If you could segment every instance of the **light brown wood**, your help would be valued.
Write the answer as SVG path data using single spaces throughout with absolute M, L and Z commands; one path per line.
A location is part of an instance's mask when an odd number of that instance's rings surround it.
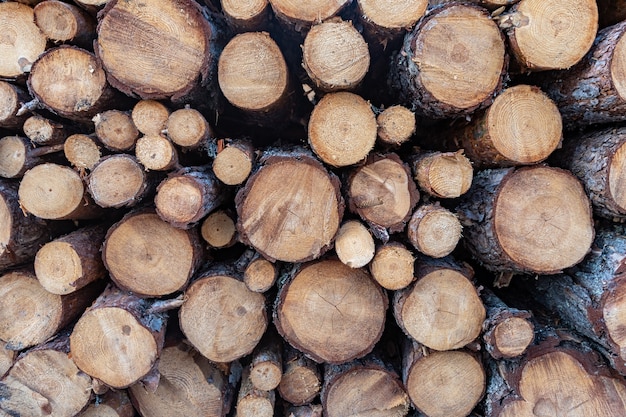
M 274 312 L 274 322 L 279 332 L 287 342 L 318 362 L 341 363 L 363 356 L 370 352 L 382 334 L 387 306 L 387 297 L 380 287 L 364 269 L 353 269 L 336 260 L 325 260 L 307 264 L 288 281 L 281 284 Z
M 375 244 L 372 236 L 366 227 L 359 221 L 352 220 L 344 223 L 339 229 L 335 238 L 335 250 L 341 262 L 352 268 L 360 268 L 367 265 L 371 261 L 374 256 L 375 248 Z
M 225 144 L 223 149 L 217 153 L 213 161 L 212 167 L 214 173 L 220 181 L 227 185 L 239 185 L 243 183 L 252 172 L 255 159 L 254 147 L 249 141 L 241 140 L 224 140 Z
M 251 32 L 264 30 L 269 22 L 269 0 L 222 0 L 221 3 L 223 12 L 231 27 L 238 32 Z
M 298 2 L 291 0 L 270 0 L 270 3 L 277 18 L 282 22 L 293 28 L 298 32 L 306 32 L 314 23 L 324 21 L 336 15 L 345 7 L 349 4 L 349 0 L 322 0 L 314 2 Z
M 278 276 L 278 268 L 272 263 L 259 256 L 249 262 L 244 271 L 244 282 L 249 289 L 254 292 L 267 292 L 274 284 Z
M 5 78 L 18 78 L 31 70 L 31 66 L 35 61 L 39 55 L 43 53 L 46 47 L 47 39 L 34 22 L 34 12 L 32 8 L 26 5 L 15 2 L 4 2 L 0 4 L 0 31 L 3 35 L 0 42 L 0 54 L 3 58 L 0 62 L 0 77 Z
M 416 122 L 415 115 L 412 111 L 405 107 L 400 105 L 394 105 L 383 110 L 377 117 L 378 132 L 377 130 L 379 142 L 384 145 L 396 147 L 408 141 L 415 132 L 416 128 Z
M 50 40 L 57 43 L 68 43 L 89 49 L 93 48 L 92 43 L 96 36 L 96 21 L 88 12 L 74 5 L 56 0 L 46 0 L 34 6 L 35 22 L 46 37 Z
M 462 232 L 462 226 L 456 215 L 447 209 L 436 203 L 434 204 L 425 204 L 417 208 L 413 214 L 407 226 L 407 236 L 412 245 L 421 253 L 434 258 L 441 258 L 450 254 L 456 247 L 461 238 Z
M 417 21 L 424 15 L 429 4 L 427 0 L 397 0 L 393 1 L 379 0 L 358 0 L 357 5 L 361 18 L 370 33 L 378 35 L 372 38 L 380 41 L 396 38 L 402 35 L 405 30 L 414 26 Z
M 375 116 L 369 104 L 358 95 L 347 92 L 339 92 L 325 95 L 314 108 L 308 124 L 308 138 L 310 146 L 318 157 L 324 162 L 335 167 L 341 167 L 355 164 L 364 159 L 372 149 L 376 141 L 377 129 Z
M 202 16 L 201 9 L 195 2 L 188 0 L 164 1 L 160 0 L 122 1 L 113 0 L 108 2 L 99 19 L 98 36 L 94 49 L 106 71 L 111 84 L 124 93 L 136 95 L 144 99 L 171 98 L 175 100 L 183 98 L 198 84 L 201 78 L 206 79 L 215 57 L 211 51 L 213 39 L 217 36 L 207 19 Z
M 283 374 L 278 389 L 280 397 L 291 404 L 297 405 L 303 405 L 312 401 L 318 394 L 321 389 L 322 377 L 318 365 L 302 353 L 285 343 L 283 357 Z
M 334 91 L 355 89 L 364 78 L 369 68 L 370 57 L 367 43 L 350 22 L 339 19 L 333 19 L 313 26 L 306 36 L 303 46 L 303 65 L 310 78 L 317 87 L 327 92 Z
M 467 192 L 471 185 L 474 172 L 471 162 L 464 154 L 463 150 L 459 150 L 455 152 L 440 152 L 426 151 L 418 152 L 411 157 L 411 165 L 414 177 L 421 190 L 430 195 L 440 198 L 456 198 Z
M 219 367 L 209 361 L 192 348 L 182 343 L 173 346 L 164 348 L 159 359 L 158 368 L 160 380 L 156 391 L 152 392 L 141 384 L 134 384 L 128 389 L 138 412 L 145 417 L 169 417 L 175 415 L 181 415 L 193 417 L 223 417 L 228 411 L 228 403 L 227 396 L 231 395 L 227 376 L 222 373 Z
M 73 134 L 66 139 L 63 145 L 64 154 L 67 160 L 81 173 L 87 170 L 92 170 L 100 160 L 102 155 L 100 147 L 94 137 L 83 134 Z
M 413 253 L 402 244 L 397 242 L 390 242 L 377 248 L 369 267 L 372 277 L 384 288 L 390 290 L 399 290 L 409 285 L 414 279 L 414 265 L 415 259 Z
M 188 107 L 174 111 L 169 116 L 166 125 L 167 135 L 170 140 L 183 148 L 192 149 L 200 148 L 205 146 L 208 140 L 213 134 L 211 127 L 203 115 L 198 110 Z
M 15 128 L 21 127 L 24 123 L 28 115 L 17 115 L 23 104 L 30 101 L 30 96 L 23 89 L 16 85 L 5 81 L 0 81 L 0 127 Z
M 203 221 L 201 227 L 201 236 L 210 247 L 218 249 L 229 247 L 235 244 L 237 235 L 236 227 L 236 223 L 232 215 L 223 210 L 217 210 L 206 217 Z
M 115 154 L 103 158 L 92 168 L 92 172 L 86 177 L 87 188 L 95 203 L 104 208 L 132 207 L 140 202 L 150 193 L 154 191 L 155 187 L 153 179 L 143 168 L 134 156 L 125 154 Z
M 36 166 L 25 173 L 20 184 L 18 193 L 20 203 L 24 211 L 44 219 L 60 220 L 65 219 L 87 219 L 100 217 L 101 209 L 89 199 L 83 182 L 78 173 L 71 168 L 51 163 L 45 163 Z
M 285 413 L 285 417 L 322 417 L 323 413 L 323 407 L 319 404 L 311 404 L 307 405 L 297 406 L 292 406 L 288 407 Z
M 160 135 L 145 135 L 138 139 L 135 146 L 135 155 L 139 161 L 147 170 L 164 171 L 172 170 L 178 166 L 178 153 L 172 142 L 165 137 Z
M 217 271 L 204 274 L 191 284 L 185 293 L 185 301 L 179 312 L 180 327 L 189 341 L 202 355 L 215 362 L 230 362 L 251 353 L 265 332 L 268 322 L 265 307 L 265 297 L 261 294 L 250 291 L 246 286 L 234 273 L 227 271 L 221 273 Z
M 473 270 L 466 264 L 460 264 L 449 258 L 441 260 L 421 258 L 416 265 L 416 282 L 408 287 L 394 294 L 393 310 L 396 321 L 408 336 L 429 348 L 440 351 L 462 348 L 476 339 L 482 330 L 482 324 L 486 316 L 486 311 L 471 280 L 473 276 Z
M 139 136 L 139 132 L 133 122 L 129 112 L 124 112 L 117 110 L 108 110 L 102 113 L 98 113 L 92 120 L 95 126 L 95 133 L 101 143 L 108 149 L 115 152 L 126 151 L 131 150 L 134 146 Z
M 254 388 L 263 391 L 270 391 L 276 389 L 279 385 L 281 381 L 283 371 L 282 358 L 282 339 L 271 329 L 269 329 L 254 350 L 251 357 L 249 378 Z
M 167 120 L 170 114 L 170 110 L 161 102 L 154 100 L 139 100 L 132 109 L 131 117 L 134 124 L 141 133 L 145 135 L 160 135 L 166 126 Z
M 146 296 L 161 296 L 182 290 L 200 265 L 202 254 L 199 238 L 194 231 L 178 229 L 163 220 L 151 210 L 142 210 L 128 213 L 125 217 L 109 229 L 102 250 L 102 256 L 106 267 L 115 283 L 121 288 Z
M 97 397 L 98 401 L 91 404 L 77 416 L 79 417 L 135 417 L 135 411 L 125 390 L 109 390 L 104 395 L 100 395 Z
M 567 69 L 579 62 L 592 46 L 598 27 L 598 10 L 595 0 L 567 0 L 556 7 L 548 5 L 540 0 L 521 0 L 509 10 L 497 18 L 500 27 L 506 31 L 509 38 L 511 52 L 523 70 L 538 71 L 556 69 Z
M 338 229 L 343 213 L 343 202 L 340 196 L 338 179 L 333 174 L 329 174 L 323 166 L 310 156 L 301 154 L 298 158 L 278 155 L 267 158 L 264 166 L 246 182 L 246 186 L 238 194 L 236 199 L 238 218 L 237 225 L 241 241 L 252 246 L 265 257 L 270 260 L 279 260 L 289 262 L 299 262 L 317 258 L 327 251 Z M 285 178 L 290 178 L 289 182 L 285 183 Z
M 275 395 L 275 391 L 264 391 L 255 388 L 250 378 L 250 369 L 244 368 L 242 376 L 242 382 L 239 391 L 237 401 L 237 417 L 274 417 Z
M 62 145 L 45 146 L 36 149 L 28 139 L 18 136 L 5 136 L 0 139 L 0 176 L 6 178 L 17 178 L 22 177 L 25 172 L 35 166 L 44 162 L 43 156 L 59 152 L 63 149 Z
M 29 117 L 24 122 L 23 129 L 25 136 L 29 138 L 34 144 L 41 145 L 52 145 L 61 144 L 73 133 L 73 129 L 63 124 L 35 114 Z

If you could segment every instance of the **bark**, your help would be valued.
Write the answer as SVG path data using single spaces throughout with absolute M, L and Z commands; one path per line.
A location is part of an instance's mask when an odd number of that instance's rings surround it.
M 424 204 L 417 208 L 411 217 L 407 227 L 407 237 L 411 244 L 422 254 L 435 258 L 442 258 L 452 253 L 461 238 L 462 228 L 461 224 L 457 216 L 447 209 L 437 203 L 433 204 Z
M 23 129 L 25 136 L 29 138 L 33 144 L 44 146 L 47 145 L 52 145 L 63 144 L 69 136 L 75 133 L 76 129 L 69 125 L 34 114 L 24 121 Z
M 45 161 L 44 156 L 54 154 L 63 150 L 63 146 L 59 145 L 47 146 L 35 148 L 28 139 L 17 136 L 6 136 L 0 139 L 0 176 L 9 179 L 22 177 L 26 171 Z
M 310 403 L 320 393 L 322 382 L 322 378 L 319 367 L 316 363 L 299 351 L 295 349 L 288 344 L 284 342 L 283 363 L 283 372 L 278 389 L 281 398 L 293 405 L 300 406 Z
M 78 417 L 135 417 L 135 410 L 131 403 L 126 390 L 110 390 L 102 396 L 96 397 L 96 401 L 89 405 L 82 413 L 78 414 Z
M 69 43 L 87 49 L 92 49 L 94 40 L 96 36 L 96 21 L 88 12 L 74 5 L 55 0 L 46 0 L 34 6 L 35 22 L 46 37 L 53 42 L 58 43 Z
M 581 261 L 590 248 L 594 234 L 590 203 L 581 185 L 573 175 L 567 171 L 545 166 L 535 166 L 513 169 L 485 170 L 475 176 L 472 188 L 457 208 L 457 213 L 463 226 L 466 245 L 475 258 L 491 271 L 522 273 L 554 274 Z

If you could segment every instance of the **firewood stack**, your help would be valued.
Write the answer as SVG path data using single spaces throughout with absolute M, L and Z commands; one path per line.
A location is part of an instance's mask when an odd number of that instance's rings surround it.
M 0 416 L 215 416 L 306 417 L 387 416 L 466 417 L 625 416 L 626 407 L 626 204 L 626 3 L 621 0 L 498 0 L 461 2 L 434 0 L 75 0 L 0 1 Z

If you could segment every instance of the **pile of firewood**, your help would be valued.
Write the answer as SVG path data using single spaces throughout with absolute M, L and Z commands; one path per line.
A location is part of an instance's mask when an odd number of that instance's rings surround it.
M 0 416 L 284 417 L 412 416 L 465 417 L 626 416 L 626 226 L 626 57 L 626 0 L 475 0 L 468 2 L 423 0 L 80 0 L 18 0 L 0 4 Z

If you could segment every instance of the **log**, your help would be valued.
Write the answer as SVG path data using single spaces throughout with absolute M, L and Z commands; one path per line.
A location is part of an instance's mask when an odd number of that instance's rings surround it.
M 321 22 L 339 14 L 350 2 L 349 0 L 323 0 L 314 2 L 310 2 L 295 3 L 289 0 L 269 0 L 274 13 L 279 22 L 298 33 L 304 34 L 317 22 Z
M 271 261 L 300 262 L 317 258 L 328 250 L 337 231 L 343 214 L 343 202 L 339 190 L 339 181 L 335 175 L 329 172 L 314 158 L 302 152 L 288 153 L 273 153 L 270 150 L 260 162 L 264 165 L 246 182 L 246 186 L 239 191 L 235 200 L 238 214 L 237 226 L 241 242 L 253 247 L 267 259 Z M 288 186 L 285 186 L 285 177 L 290 179 Z
M 178 145 L 184 149 L 194 149 L 206 147 L 206 143 L 213 134 L 211 127 L 203 115 L 197 110 L 186 106 L 185 108 L 174 111 L 168 117 L 165 128 L 168 137 L 173 143 Z
M 203 255 L 197 231 L 177 229 L 163 220 L 151 209 L 141 209 L 136 211 L 130 212 L 108 230 L 102 250 L 103 261 L 113 281 L 121 288 L 145 297 L 158 297 L 183 290 L 202 262 Z
M 0 127 L 16 129 L 22 127 L 28 115 L 18 115 L 19 112 L 23 104 L 29 102 L 31 98 L 26 91 L 25 91 L 17 85 L 4 81 L 0 81 Z
M 411 217 L 407 227 L 407 237 L 410 243 L 422 254 L 435 258 L 442 258 L 452 253 L 461 239 L 462 227 L 458 217 L 450 211 L 437 203 L 433 204 L 424 204 L 417 208 Z
M 299 351 L 295 349 L 288 344 L 284 342 L 283 363 L 283 373 L 278 388 L 278 392 L 282 399 L 296 406 L 299 406 L 307 404 L 314 400 L 320 392 L 322 384 L 322 377 L 318 365 L 312 360 Z
M 102 396 L 98 396 L 96 401 L 91 404 L 77 416 L 79 417 L 135 417 L 135 411 L 128 397 L 126 390 L 110 390 Z
M 0 298 L 2 305 L 0 312 L 0 340 L 6 341 L 6 348 L 13 350 L 22 350 L 43 343 L 51 338 L 67 325 L 76 319 L 96 297 L 102 289 L 101 283 L 95 283 L 68 295 L 59 295 L 50 293 L 43 288 L 32 271 L 25 269 L 21 269 L 5 273 L 0 280 Z
M 251 355 L 249 368 L 249 377 L 251 383 L 255 389 L 263 391 L 271 391 L 277 388 L 280 384 L 283 372 L 282 350 L 283 342 L 272 328 L 268 330 L 255 348 Z
M 548 6 L 540 0 L 520 0 L 506 12 L 497 17 L 498 24 L 504 30 L 508 37 L 511 53 L 523 71 L 540 71 L 570 68 L 581 60 L 591 47 L 598 28 L 598 12 L 595 0 L 569 0 L 557 6 Z
M 71 168 L 53 163 L 43 163 L 27 171 L 24 175 L 20 183 L 18 192 L 20 205 L 25 212 L 41 218 L 54 220 L 71 219 L 73 220 L 98 218 L 102 213 L 102 209 L 91 200 L 86 192 L 86 188 L 79 174 Z
M 450 133 L 446 140 L 454 142 L 450 147 L 464 149 L 466 156 L 473 162 L 476 169 L 535 164 L 543 161 L 562 144 L 562 120 L 559 110 L 552 100 L 537 87 L 529 85 L 517 85 L 506 89 L 494 99 L 493 104 L 481 114 L 473 118 L 470 124 L 463 128 Z
M 335 238 L 335 251 L 340 261 L 351 268 L 360 268 L 368 265 L 374 256 L 375 248 L 375 244 L 372 236 L 368 230 L 361 222 L 355 220 L 351 220 L 344 223 L 340 228 Z
M 69 136 L 74 133 L 74 129 L 67 125 L 35 114 L 25 119 L 23 127 L 24 135 L 30 139 L 33 144 L 44 146 L 47 145 L 52 145 L 63 144 Z
M 626 120 L 624 110 L 626 106 L 626 42 L 623 36 L 626 30 L 626 22 L 622 22 L 613 26 L 603 29 L 598 33 L 591 49 L 579 63 L 566 71 L 558 71 L 542 74 L 537 81 L 545 92 L 553 99 L 559 108 L 566 129 L 571 129 L 592 124 L 616 122 Z
M 236 32 L 254 32 L 266 30 L 270 19 L 270 8 L 268 0 L 222 0 L 221 3 L 223 13 L 230 27 Z
M 416 343 L 407 342 L 403 348 L 403 379 L 404 385 L 414 407 L 428 417 L 467 417 L 484 395 L 486 384 L 486 375 L 482 364 L 475 355 L 465 350 L 445 351 L 441 352 L 431 351 Z
M 389 242 L 378 247 L 369 267 L 370 272 L 373 278 L 384 288 L 390 290 L 399 290 L 409 285 L 414 279 L 414 263 L 415 259 L 412 252 L 401 243 L 397 242 Z
M 93 170 L 102 157 L 101 149 L 98 143 L 94 137 L 78 133 L 80 134 L 74 134 L 68 137 L 63 144 L 64 155 L 68 162 L 77 170 L 82 174 L 87 170 Z
M 213 76 L 212 71 L 216 59 L 214 42 L 218 34 L 208 20 L 203 17 L 200 6 L 195 2 L 188 0 L 179 0 L 168 2 L 159 0 L 123 1 L 111 0 L 101 12 L 97 32 L 98 37 L 94 47 L 95 52 L 107 73 L 107 78 L 113 87 L 129 95 L 138 96 L 143 99 L 162 99 L 167 98 L 177 101 L 184 100 L 201 81 L 207 82 Z
M 256 389 L 252 383 L 250 376 L 250 370 L 245 367 L 242 376 L 242 382 L 239 391 L 237 401 L 237 417 L 274 417 L 275 397 L 275 392 Z
M 223 374 L 219 367 L 210 362 L 191 347 L 183 343 L 164 348 L 158 361 L 159 384 L 155 392 L 139 383 L 131 385 L 129 391 L 132 401 L 140 415 L 144 417 L 164 417 L 176 415 L 181 415 L 193 417 L 224 417 L 228 411 L 230 406 L 228 398 L 231 394 L 231 387 L 228 380 L 228 376 Z
M 154 200 L 157 214 L 165 221 L 178 228 L 187 229 L 192 227 L 209 213 L 215 209 L 227 199 L 228 194 L 213 173 L 209 165 L 193 167 L 185 167 L 173 172 L 157 186 L 157 193 Z
M 91 49 L 96 35 L 96 21 L 88 12 L 82 9 L 77 6 L 56 0 L 45 0 L 35 6 L 34 11 L 35 23 L 46 37 L 54 43 L 69 43 L 87 49 Z
M 626 221 L 626 197 L 622 190 L 622 176 L 626 174 L 626 163 L 624 157 L 626 138 L 626 128 L 605 128 L 586 133 L 567 142 L 564 149 L 556 155 L 560 164 L 578 177 L 585 187 L 585 192 L 589 197 L 596 215 L 615 221 Z
M 114 152 L 122 152 L 132 150 L 139 136 L 139 132 L 132 120 L 130 112 L 125 112 L 118 110 L 108 110 L 94 116 L 92 120 L 95 126 L 95 133 L 101 143 L 108 149 Z
M 371 351 L 382 335 L 388 301 L 385 293 L 364 269 L 353 269 L 336 260 L 329 259 L 306 264 L 298 271 L 283 276 L 279 285 L 279 291 L 274 308 L 274 322 L 278 331 L 289 344 L 303 352 L 315 361 L 338 364 L 362 357 Z
M 171 141 L 164 136 L 160 135 L 144 135 L 138 139 L 135 145 L 135 154 L 138 160 L 147 170 L 162 171 L 168 171 L 180 167 L 178 156 L 178 152 Z
M 535 166 L 515 169 L 509 168 L 482 171 L 474 177 L 472 188 L 463 198 L 463 202 L 456 208 L 463 227 L 466 245 L 472 255 L 492 271 L 509 271 L 517 273 L 555 274 L 580 262 L 590 249 L 593 240 L 594 230 L 590 204 L 582 186 L 574 176 L 567 171 L 547 166 Z
M 44 156 L 54 154 L 63 150 L 63 146 L 59 145 L 47 146 L 35 148 L 28 139 L 18 136 L 6 136 L 0 139 L 0 176 L 9 179 L 22 177 L 24 173 L 35 166 L 44 162 Z
M 207 216 L 203 221 L 201 225 L 201 235 L 204 240 L 211 248 L 220 249 L 229 247 L 234 245 L 237 239 L 236 222 L 233 218 L 235 216 L 224 210 L 217 210 Z
M 468 264 L 461 264 L 451 258 L 436 259 L 422 258 L 416 264 L 416 282 L 406 288 L 395 293 L 393 301 L 393 313 L 397 323 L 407 336 L 431 349 L 444 351 L 462 348 L 472 342 L 479 336 L 486 313 L 484 306 L 472 282 L 473 270 Z
M 317 104 L 312 111 L 308 125 L 308 142 L 315 154 L 324 162 L 334 167 L 341 167 L 355 164 L 365 159 L 374 146 L 377 135 L 377 128 L 375 116 L 369 104 L 358 95 L 347 92 L 336 92 L 324 96 Z
M 244 183 L 253 170 L 253 164 L 255 161 L 256 157 L 253 145 L 249 141 L 243 140 L 224 140 L 224 145 L 223 149 L 219 150 L 213 161 L 212 167 L 214 173 L 220 181 L 227 185 L 239 185 Z
M 370 155 L 365 164 L 354 170 L 348 181 L 348 192 L 350 210 L 358 215 L 365 221 L 376 228 L 385 229 L 392 233 L 402 231 L 419 199 L 419 193 L 411 175 L 409 167 L 394 153 L 383 155 Z
M 407 35 L 400 53 L 396 54 L 391 69 L 390 84 L 397 94 L 399 100 L 420 115 L 436 119 L 461 116 L 468 114 L 489 105 L 502 88 L 503 76 L 507 68 L 504 41 L 498 27 L 490 18 L 486 10 L 470 4 L 458 4 L 453 2 L 433 10 L 420 21 L 409 35 Z
M 95 225 L 82 228 L 47 243 L 40 248 L 35 257 L 34 264 L 35 274 L 43 288 L 52 294 L 66 295 L 74 292 L 95 281 L 105 278 L 107 273 L 101 258 L 100 251 L 107 229 L 106 225 Z
M 27 5 L 14 2 L 3 2 L 0 6 L 0 33 L 4 33 L 0 45 L 0 54 L 3 58 L 0 64 L 0 78 L 5 78 L 12 79 L 21 78 L 31 70 L 31 66 L 35 61 L 45 50 L 47 40 L 45 36 L 34 22 L 34 12 L 32 8 Z
M 204 356 L 213 362 L 231 362 L 251 353 L 260 340 L 268 325 L 264 295 L 250 291 L 241 280 L 238 274 L 226 268 L 214 267 L 213 269 L 201 274 L 189 287 L 185 293 L 185 300 L 179 312 L 180 327 L 191 344 Z
M 336 18 L 314 25 L 306 35 L 303 45 L 303 66 L 315 86 L 323 91 L 329 92 L 343 90 L 353 90 L 358 86 L 368 72 L 370 61 L 370 56 L 367 44 L 361 35 L 350 22 Z
M 70 336 L 70 347 L 73 360 L 82 371 L 112 388 L 120 389 L 125 388 L 146 377 L 152 372 L 163 346 L 165 329 L 167 321 L 167 314 L 159 311 L 152 311 L 155 302 L 137 297 L 131 293 L 123 291 L 110 284 L 82 315 L 75 325 Z
M 357 0 L 356 4 L 359 15 L 364 27 L 364 36 L 370 44 L 380 43 L 385 49 L 388 42 L 394 43 L 394 41 L 400 39 L 405 33 L 408 28 L 412 28 L 417 22 L 424 15 L 429 4 L 428 0 L 406 0 L 396 1 L 392 3 L 382 0 Z
M 417 151 L 410 157 L 410 163 L 414 177 L 420 189 L 430 195 L 439 198 L 456 198 L 467 192 L 471 185 L 474 173 L 472 165 L 469 159 L 464 154 L 462 149 L 454 152 Z
M 139 100 L 132 109 L 131 117 L 134 125 L 143 135 L 160 135 L 165 128 L 171 111 L 161 102 L 154 100 Z
M 410 140 L 416 129 L 416 123 L 415 114 L 406 107 L 399 105 L 394 105 L 383 110 L 376 118 L 378 129 L 377 133 L 379 143 L 384 146 L 397 147 Z M 416 3 L 412 1 L 410 3 Z
M 119 103 L 120 97 L 119 93 L 112 89 L 107 82 L 103 67 L 93 54 L 85 50 L 76 47 L 63 45 L 58 47 L 49 49 L 37 58 L 32 67 L 28 81 L 28 87 L 31 94 L 43 106 L 54 113 L 69 119 L 83 122 L 87 122 L 94 116 L 115 102 Z
M 91 168 L 91 172 L 86 178 L 87 189 L 96 204 L 104 208 L 133 207 L 153 193 L 156 187 L 156 177 L 146 172 L 136 158 L 131 155 L 123 154 L 116 154 L 102 158 Z
M 79 370 L 72 360 L 69 354 L 69 339 L 67 335 L 61 335 L 52 341 L 23 353 L 15 363 L 7 375 L 0 382 L 0 392 L 0 409 L 10 415 L 35 416 L 52 415 L 62 417 L 73 417 L 89 404 L 91 392 L 91 378 Z M 31 410 L 31 403 L 36 396 L 42 398 L 39 410 Z
M 268 291 L 272 288 L 278 277 L 278 271 L 275 265 L 259 255 L 257 252 L 257 257 L 250 261 L 244 272 L 243 280 L 250 291 L 263 293 Z

